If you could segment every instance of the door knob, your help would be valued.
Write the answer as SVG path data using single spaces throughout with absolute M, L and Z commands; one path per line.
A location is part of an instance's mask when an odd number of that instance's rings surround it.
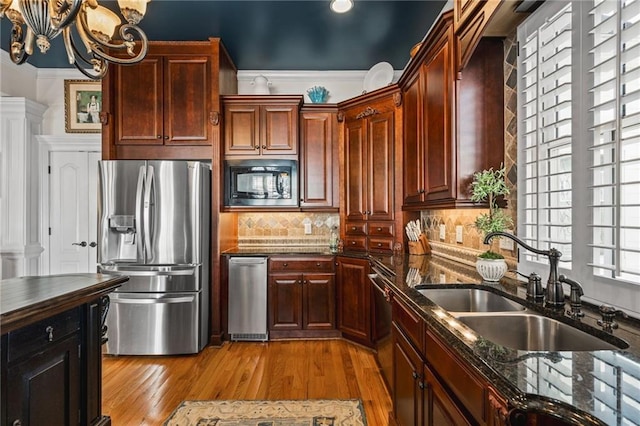
M 88 245 L 92 248 L 93 248 L 97 246 L 97 243 L 96 242 L 92 242 Z
M 77 245 L 82 247 L 86 247 L 87 246 L 87 242 L 85 241 L 83 241 L 79 243 L 75 242 L 77 243 L 72 243 L 72 245 Z

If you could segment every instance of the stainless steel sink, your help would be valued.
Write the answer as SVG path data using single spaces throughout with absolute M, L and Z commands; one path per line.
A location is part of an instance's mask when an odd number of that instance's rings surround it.
M 625 347 L 618 347 L 605 341 L 562 322 L 541 315 L 529 313 L 507 313 L 503 314 L 471 315 L 458 315 L 457 319 L 485 339 L 499 345 L 519 350 L 534 351 L 588 351 L 625 349 Z
M 478 289 L 447 288 L 449 289 L 418 289 L 419 292 L 439 306 L 450 312 L 493 312 L 516 311 L 524 311 L 525 307 L 509 299 L 486 290 Z

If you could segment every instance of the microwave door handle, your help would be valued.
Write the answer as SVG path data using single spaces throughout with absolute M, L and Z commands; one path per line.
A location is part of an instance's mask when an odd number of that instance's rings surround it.
M 145 188 L 144 201 L 144 242 L 145 264 L 151 256 L 151 250 L 153 226 L 152 221 L 153 193 L 155 189 L 154 176 L 154 170 L 153 166 L 148 166 L 147 173 L 147 183 Z
M 136 191 L 135 214 L 135 225 L 137 252 L 137 259 L 143 263 L 146 263 L 144 248 L 142 242 L 144 239 L 144 232 L 143 215 L 142 211 L 143 207 L 143 195 L 146 184 L 146 174 L 145 172 L 146 166 L 140 166 L 139 171 Z

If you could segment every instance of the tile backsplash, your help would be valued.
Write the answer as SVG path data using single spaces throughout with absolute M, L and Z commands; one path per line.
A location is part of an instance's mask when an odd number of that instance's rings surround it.
M 262 213 L 238 213 L 238 244 L 242 246 L 253 245 L 328 245 L 332 228 L 339 232 L 340 219 L 338 213 L 315 213 L 307 212 L 303 213 L 293 212 L 282 213 L 270 212 Z M 305 234 L 305 225 L 310 226 L 311 234 Z

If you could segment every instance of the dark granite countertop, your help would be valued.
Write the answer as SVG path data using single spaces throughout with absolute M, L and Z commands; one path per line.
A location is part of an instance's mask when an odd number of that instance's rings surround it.
M 620 327 L 612 336 L 593 326 L 599 315 L 596 310 L 585 306 L 586 317 L 578 322 L 526 300 L 524 283 L 511 279 L 504 279 L 499 283 L 483 282 L 473 267 L 434 256 L 405 256 L 400 258 L 389 256 L 370 256 L 375 265 L 384 267 L 395 275 L 391 283 L 394 293 L 420 313 L 431 329 L 461 357 L 468 362 L 509 400 L 512 406 L 527 411 L 541 412 L 576 425 L 640 425 L 640 329 L 634 321 L 620 322 Z M 416 288 L 441 288 L 443 287 L 480 288 L 503 295 L 524 305 L 530 310 L 539 312 L 582 329 L 603 338 L 611 343 L 619 342 L 619 337 L 631 345 L 625 350 L 614 350 L 563 352 L 523 351 L 497 345 L 481 337 L 431 301 Z
M 128 280 L 127 276 L 84 273 L 86 274 L 69 274 L 45 276 L 33 276 L 14 278 L 0 281 L 0 331 L 4 334 L 90 301 L 110 292 Z

